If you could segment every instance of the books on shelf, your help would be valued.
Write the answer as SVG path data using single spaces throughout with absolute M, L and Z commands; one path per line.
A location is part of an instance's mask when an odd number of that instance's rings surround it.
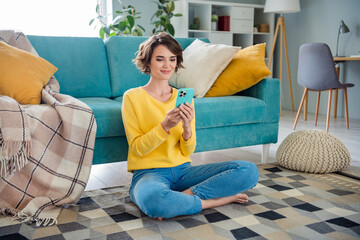
M 219 18 L 218 27 L 219 31 L 230 31 L 230 16 L 219 16 Z

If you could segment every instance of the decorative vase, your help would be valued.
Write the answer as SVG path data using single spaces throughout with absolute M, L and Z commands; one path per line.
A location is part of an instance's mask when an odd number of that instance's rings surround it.
M 213 31 L 217 31 L 217 22 L 211 22 L 211 30 Z

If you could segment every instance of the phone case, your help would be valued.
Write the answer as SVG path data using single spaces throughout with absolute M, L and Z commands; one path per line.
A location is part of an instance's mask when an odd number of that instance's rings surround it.
M 181 104 L 185 104 L 185 102 L 187 102 L 191 104 L 193 99 L 194 93 L 194 89 L 192 88 L 180 88 L 178 91 L 178 93 L 176 101 L 175 107 L 179 107 Z

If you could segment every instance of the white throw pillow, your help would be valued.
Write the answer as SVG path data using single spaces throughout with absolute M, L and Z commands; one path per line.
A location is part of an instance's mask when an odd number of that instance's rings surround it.
M 179 69 L 178 72 L 173 74 L 169 81 L 170 85 L 176 88 L 195 88 L 195 97 L 200 98 L 204 96 L 214 83 L 217 78 L 228 65 L 236 54 L 240 49 L 240 47 L 234 47 L 222 44 L 216 44 L 206 43 L 196 38 L 184 51 L 183 54 L 183 61 L 184 69 Z

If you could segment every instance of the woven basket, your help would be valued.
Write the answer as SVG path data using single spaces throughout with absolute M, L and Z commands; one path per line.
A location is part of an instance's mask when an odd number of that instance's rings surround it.
M 349 151 L 341 141 L 335 137 L 324 131 L 318 130 L 301 130 L 292 133 L 286 137 L 279 147 L 276 154 L 276 159 L 280 166 L 293 170 L 311 173 L 328 173 L 341 170 L 349 166 L 351 160 Z

